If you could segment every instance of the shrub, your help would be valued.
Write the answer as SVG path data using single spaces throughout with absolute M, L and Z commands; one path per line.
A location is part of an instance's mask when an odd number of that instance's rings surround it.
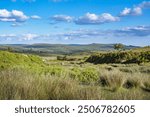
M 67 56 L 57 56 L 57 60 L 66 60 Z
M 93 68 L 87 68 L 81 69 L 76 68 L 72 69 L 70 73 L 70 77 L 79 81 L 83 83 L 89 83 L 87 84 L 98 81 L 98 76 L 99 78 L 98 74 L 97 70 L 96 70 Z
M 116 52 L 102 53 L 91 55 L 86 61 L 86 62 L 90 62 L 95 64 L 110 63 L 137 63 L 150 62 L 150 52 L 148 51 L 142 52 L 144 51 L 140 52 L 129 51 L 125 51 L 123 52 Z

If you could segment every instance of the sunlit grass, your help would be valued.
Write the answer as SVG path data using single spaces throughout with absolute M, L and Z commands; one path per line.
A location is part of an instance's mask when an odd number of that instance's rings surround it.
M 100 99 L 98 100 L 105 99 L 150 99 L 150 64 L 147 63 L 145 64 L 97 64 L 97 65 L 80 61 L 71 61 L 43 60 L 37 56 L 24 55 L 20 54 L 15 54 L 7 52 L 1 52 L 0 63 L 0 99 L 9 100 L 14 99 L 25 100 L 29 99 L 34 100 L 71 100 L 75 99 L 79 100 L 84 99 L 82 100 Z M 5 56 L 8 57 L 5 61 Z

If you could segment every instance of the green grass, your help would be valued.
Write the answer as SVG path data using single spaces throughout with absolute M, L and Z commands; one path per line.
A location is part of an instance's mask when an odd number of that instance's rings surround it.
M 71 79 L 69 77 L 63 79 L 59 77 L 52 75 L 43 75 L 45 74 L 40 75 L 25 71 L 27 70 L 25 69 L 12 69 L 10 70 L 5 70 L 0 72 L 0 99 L 10 100 L 13 99 L 29 99 L 34 100 L 32 99 L 43 100 L 66 100 L 71 99 L 69 100 L 78 99 L 78 100 L 85 99 L 83 100 L 92 99 L 150 99 L 150 93 L 147 91 L 142 89 L 138 83 L 139 87 L 131 88 L 129 88 L 123 87 L 123 83 L 122 80 L 114 79 L 116 78 L 110 80 L 112 82 L 108 82 L 111 84 L 105 86 L 105 87 L 97 85 L 99 84 L 82 85 L 79 81 Z M 113 75 L 108 73 L 108 74 L 107 78 Z M 114 90 L 115 87 L 119 88 L 119 90 Z M 145 85 L 145 89 L 149 86 Z
M 45 59 L 37 56 L 13 53 L 0 51 L 0 67 L 1 65 L 0 74 L 0 99 L 4 99 L 8 100 L 15 99 L 28 99 L 35 100 L 33 99 L 48 100 L 61 100 L 59 99 L 71 100 L 76 99 L 78 100 L 85 99 L 83 100 L 94 99 L 150 99 L 150 65 L 149 63 L 137 65 L 139 64 L 95 64 L 83 62 L 83 60 L 73 61 L 64 61 L 49 59 L 47 58 Z
M 39 66 L 43 66 L 44 64 L 44 63 L 40 57 L 32 55 L 20 54 L 3 51 L 0 51 L 0 69 L 4 69 L 17 66 L 28 66 L 28 67 L 32 66 L 34 67 Z
M 81 86 L 77 81 L 69 79 L 63 79 L 55 76 L 47 75 L 40 75 L 40 76 L 36 74 L 26 72 L 26 70 L 12 70 L 8 71 L 2 71 L 0 77 L 0 87 L 1 85 L 0 92 L 0 99 L 49 99 L 53 100 L 62 99 L 101 99 L 101 95 L 97 87 Z

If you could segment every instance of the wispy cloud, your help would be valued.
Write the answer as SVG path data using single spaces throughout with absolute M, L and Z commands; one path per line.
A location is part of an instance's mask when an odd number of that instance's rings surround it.
M 33 34 L 29 33 L 27 34 L 23 34 L 22 37 L 23 40 L 30 40 L 28 41 L 35 39 L 39 37 L 37 34 Z
M 150 36 L 150 26 L 137 26 L 135 27 L 126 27 L 121 29 L 115 30 L 87 30 L 83 29 L 79 30 L 71 31 L 70 32 L 57 34 L 57 36 L 61 38 L 62 39 L 66 40 L 67 38 L 67 40 L 71 39 L 69 40 L 80 39 L 90 39 L 95 38 L 102 39 L 100 38 L 104 39 L 105 38 L 110 39 L 115 38 L 120 39 L 126 37 L 127 37 L 126 40 L 133 38 L 139 38 L 137 37 L 141 38 Z
M 22 24 L 20 23 L 12 23 L 11 26 L 14 27 L 22 26 Z
M 127 27 L 119 30 L 115 30 L 113 31 L 115 35 L 120 36 L 118 35 L 123 36 L 133 36 L 140 37 L 149 36 L 150 34 L 150 26 L 138 26 L 134 27 Z
M 142 3 L 138 5 L 140 8 L 150 8 L 150 1 L 143 1 Z
M 51 17 L 51 20 L 55 22 L 70 22 L 74 19 L 70 16 L 64 15 L 55 15 Z
M 41 17 L 37 15 L 33 15 L 32 17 L 31 15 L 31 19 L 41 19 Z
M 36 39 L 38 39 L 39 35 L 30 33 L 26 33 L 28 34 L 22 34 L 18 35 L 14 34 L 1 34 L 0 37 L 1 42 L 3 40 L 11 40 L 11 41 L 15 40 L 20 41 L 25 41 L 23 40 L 28 41 L 30 41 Z
M 91 29 L 87 30 L 87 29 L 74 30 L 72 31 L 53 34 L 44 34 L 40 35 L 40 34 L 29 33 L 17 35 L 13 34 L 6 34 L 0 35 L 0 43 L 1 41 L 10 40 L 13 42 L 13 41 L 17 41 L 24 42 L 22 41 L 31 42 L 49 42 L 53 40 L 57 41 L 60 40 L 68 41 L 71 40 L 84 40 L 91 39 L 91 43 L 92 41 L 92 39 L 97 39 L 97 42 L 99 39 L 103 39 L 105 41 L 106 38 L 109 42 L 109 39 L 112 40 L 116 38 L 121 41 L 121 39 L 125 39 L 127 41 L 131 40 L 129 39 L 134 39 L 138 38 L 140 39 L 144 38 L 147 39 L 150 35 L 150 26 L 137 26 L 135 27 L 126 27 L 122 29 L 114 30 L 98 30 Z

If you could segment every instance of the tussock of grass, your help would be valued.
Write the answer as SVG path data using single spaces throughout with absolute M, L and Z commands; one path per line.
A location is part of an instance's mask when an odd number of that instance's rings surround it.
M 147 82 L 143 82 L 143 84 L 142 88 L 146 91 L 150 92 L 150 81 L 145 81 Z
M 126 79 L 128 80 L 124 83 L 123 87 L 129 89 L 133 88 L 137 88 L 141 86 L 141 82 L 139 80 L 135 79 Z
M 122 87 L 124 80 L 124 75 L 120 72 L 116 70 L 114 71 L 109 71 L 109 72 L 107 71 L 103 71 L 100 76 L 99 82 L 101 86 L 105 87 L 109 87 L 112 91 L 116 91 L 120 89 Z

